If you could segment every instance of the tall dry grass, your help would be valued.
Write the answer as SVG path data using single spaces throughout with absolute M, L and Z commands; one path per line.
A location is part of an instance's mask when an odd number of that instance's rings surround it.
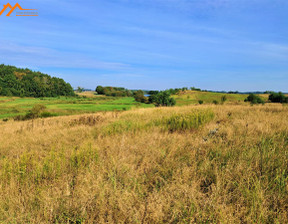
M 0 123 L 0 223 L 182 223 L 288 223 L 288 217 L 288 108 L 281 105 L 249 106 L 194 106 L 167 108 L 141 109 L 135 111 L 98 113 L 93 115 L 83 115 L 40 119 L 29 121 Z M 186 122 L 185 117 L 192 120 L 190 114 L 214 113 L 200 125 L 173 131 L 169 131 L 167 120 L 179 117 Z

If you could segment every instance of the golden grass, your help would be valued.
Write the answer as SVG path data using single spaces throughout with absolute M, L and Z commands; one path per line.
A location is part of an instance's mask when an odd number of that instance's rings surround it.
M 95 95 L 95 92 L 93 91 L 87 91 L 80 93 L 76 92 L 77 95 L 81 96 L 90 97 L 88 98 L 102 97 L 106 97 L 103 95 Z
M 142 109 L 123 112 L 112 112 L 42 119 L 20 122 L 0 122 L 0 223 L 182 223 L 288 223 L 288 217 L 288 149 L 288 108 L 279 104 L 268 104 L 264 106 L 233 105 L 206 106 L 206 105 L 165 108 Z M 211 110 L 215 115 L 212 120 L 198 128 L 172 133 L 165 129 L 165 121 L 176 114 L 188 115 L 194 111 L 200 112 Z

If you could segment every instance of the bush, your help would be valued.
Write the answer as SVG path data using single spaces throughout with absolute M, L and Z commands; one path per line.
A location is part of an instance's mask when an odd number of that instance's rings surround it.
M 192 111 L 191 113 L 187 114 L 178 114 L 174 115 L 167 119 L 166 124 L 167 129 L 171 132 L 180 131 L 191 130 L 199 128 L 202 125 L 210 121 L 214 118 L 214 113 L 210 110 L 204 110 L 200 111 Z
M 150 102 L 148 101 L 148 97 L 144 96 L 144 92 L 141 90 L 137 90 L 139 91 L 134 92 L 134 97 L 137 102 L 146 103 Z
M 44 118 L 56 116 L 57 115 L 52 113 L 45 111 L 43 112 L 39 115 L 40 118 Z
M 263 104 L 265 103 L 263 99 L 256 95 L 251 93 L 244 101 L 247 102 L 251 102 L 251 104 Z
M 287 103 L 288 103 L 288 97 L 284 97 L 286 96 L 281 92 L 275 93 L 277 92 L 272 92 L 269 96 L 269 100 L 272 102 Z
M 204 103 L 203 100 L 199 100 L 198 102 L 200 105 Z
M 220 103 L 216 100 L 213 100 L 213 104 L 218 105 Z
M 42 117 L 55 116 L 48 112 L 45 112 L 46 106 L 41 104 L 35 104 L 32 109 L 25 115 L 19 115 L 15 117 L 14 118 L 15 121 L 28 120 L 37 118 Z
M 225 95 L 221 97 L 221 101 L 223 104 L 226 100 L 227 102 L 227 98 L 226 95 Z
M 159 92 L 159 93 L 155 95 L 151 95 L 149 98 L 149 102 L 152 103 L 153 103 L 157 106 L 174 106 L 176 104 L 176 100 L 174 98 L 170 97 L 171 94 L 167 91 L 163 91 Z

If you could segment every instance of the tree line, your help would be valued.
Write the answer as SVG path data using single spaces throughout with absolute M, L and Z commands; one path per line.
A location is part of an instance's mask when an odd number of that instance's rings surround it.
M 171 94 L 175 94 L 181 91 L 183 91 L 183 89 L 172 89 L 164 91 L 152 91 L 134 90 L 130 90 L 120 87 L 110 87 L 97 86 L 95 90 L 99 95 L 111 96 L 120 97 L 134 97 L 135 101 L 142 103 L 150 104 L 154 104 L 156 106 L 174 106 L 176 103 L 175 99 L 171 97 Z
M 18 68 L 14 66 L 9 66 L 2 64 L 0 66 L 0 95 L 5 96 L 35 97 L 45 97 L 68 96 L 75 96 L 74 90 L 70 84 L 65 82 L 63 79 L 49 76 L 40 72 L 35 72 L 29 69 L 24 69 Z
M 122 87 L 115 87 L 107 86 L 105 87 L 101 86 L 97 86 L 95 90 L 98 93 L 96 94 L 103 95 L 117 97 L 129 97 L 133 96 L 133 91 L 131 90 L 126 89 Z

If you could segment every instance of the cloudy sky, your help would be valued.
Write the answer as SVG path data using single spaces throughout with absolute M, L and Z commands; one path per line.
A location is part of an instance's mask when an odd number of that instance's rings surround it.
M 38 9 L 39 17 L 19 17 L 14 14 L 7 18 L 3 13 L 0 17 L 0 63 L 29 68 L 63 78 L 75 87 L 80 86 L 93 89 L 98 85 L 122 86 L 128 88 L 161 89 L 192 86 L 213 90 L 236 90 L 240 91 L 269 90 L 275 90 L 288 91 L 288 0 L 89 0 L 83 1 L 77 0 L 24 0 L 19 2 L 22 8 L 28 8 Z M 9 3 L 13 5 L 19 1 L 7 0 L 0 0 L 2 5 Z

